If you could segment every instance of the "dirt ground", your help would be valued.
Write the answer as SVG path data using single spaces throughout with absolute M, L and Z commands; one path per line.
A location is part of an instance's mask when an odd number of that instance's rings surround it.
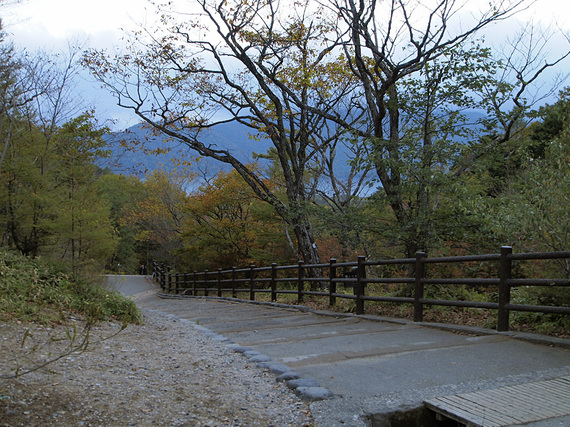
M 159 313 L 145 311 L 145 324 L 132 325 L 121 331 L 121 326 L 116 324 L 100 324 L 91 330 L 87 351 L 68 351 L 70 327 L 48 328 L 36 325 L 17 324 L 13 322 L 0 324 L 0 384 L 0 426 L 140 426 L 153 425 L 176 426 L 208 426 L 221 425 L 244 426 L 302 426 L 311 424 L 310 410 L 292 392 L 270 375 L 255 366 L 250 366 L 247 359 L 224 346 L 204 336 L 198 331 Z M 64 354 L 61 358 L 43 368 L 15 378 L 10 378 L 20 366 L 20 372 Z M 76 322 L 77 340 L 82 338 L 82 325 Z

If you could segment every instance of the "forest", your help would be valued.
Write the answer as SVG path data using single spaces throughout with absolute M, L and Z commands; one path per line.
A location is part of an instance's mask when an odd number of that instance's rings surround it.
M 510 244 L 516 252 L 569 250 L 570 246 L 570 88 L 563 85 L 567 53 L 549 57 L 549 32 L 527 25 L 514 34 L 500 50 L 487 44 L 482 33 L 487 26 L 511 17 L 522 2 L 500 3 L 458 27 L 454 2 L 393 2 L 331 0 L 318 5 L 308 1 L 295 2 L 295 8 L 265 0 L 213 2 L 198 0 L 199 14 L 180 15 L 173 5 L 162 6 L 162 26 L 153 32 L 146 28 L 127 37 L 126 51 L 120 54 L 70 47 L 69 53 L 57 55 L 19 51 L 4 31 L 0 41 L 0 247 L 32 257 L 41 257 L 65 266 L 76 275 L 103 271 L 134 274 L 157 259 L 180 271 L 291 263 L 354 259 L 361 254 L 372 260 L 411 257 L 420 250 L 435 256 L 490 253 Z M 152 132 L 189 149 L 169 167 L 140 174 L 118 174 L 103 166 L 114 160 L 108 142 L 113 135 L 93 110 L 77 104 L 74 94 L 77 73 L 86 69 Z M 235 153 L 202 137 L 208 130 L 232 121 L 246 127 L 252 141 L 268 140 L 271 147 L 243 162 Z M 126 150 L 142 150 L 149 156 L 159 156 L 170 148 L 149 150 L 142 141 L 123 142 Z M 199 168 L 204 157 L 231 166 L 215 175 Z M 557 276 L 570 277 L 569 263 L 558 265 Z M 551 71 L 560 74 L 546 81 Z

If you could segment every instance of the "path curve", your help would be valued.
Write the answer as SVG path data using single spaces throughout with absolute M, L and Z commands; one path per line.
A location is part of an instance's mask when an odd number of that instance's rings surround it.
M 570 340 L 557 340 L 562 347 L 544 345 L 550 338 L 542 336 L 542 345 L 514 338 L 515 333 L 504 334 L 488 330 L 464 328 L 463 335 L 403 320 L 348 315 L 326 312 L 319 313 L 282 306 L 249 303 L 242 301 L 201 297 L 179 297 L 163 294 L 144 276 L 109 277 L 109 283 L 118 290 L 132 297 L 140 308 L 159 311 L 184 319 L 214 338 L 240 350 L 251 349 L 249 357 L 268 360 L 259 362 L 259 367 L 267 367 L 272 363 L 288 366 L 303 379 L 310 379 L 321 388 L 332 392 L 333 398 L 311 403 L 311 410 L 317 426 L 365 426 L 373 419 L 381 424 L 384 415 L 409 407 L 420 407 L 425 400 L 436 397 L 521 384 L 570 375 Z M 570 426 L 570 414 L 566 417 L 546 420 L 532 425 L 541 426 Z

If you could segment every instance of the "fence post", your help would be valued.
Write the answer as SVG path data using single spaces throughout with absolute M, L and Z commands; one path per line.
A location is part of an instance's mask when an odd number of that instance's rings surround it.
M 165 268 L 164 264 L 161 265 L 160 278 L 160 284 L 162 291 L 164 291 L 166 287 L 166 281 Z
M 272 263 L 271 266 L 272 270 L 271 271 L 271 301 L 274 302 L 277 300 L 277 283 L 276 279 L 277 275 L 276 266 L 277 268 L 277 263 Z
M 416 252 L 415 273 L 414 301 L 414 322 L 419 322 L 423 321 L 423 304 L 421 300 L 424 296 L 424 286 L 423 281 L 425 273 L 425 265 L 423 261 L 428 255 L 424 252 Z
M 508 246 L 503 246 L 500 253 L 499 280 L 498 312 L 497 327 L 497 331 L 509 331 L 509 318 L 510 312 L 506 305 L 510 304 L 511 289 L 508 281 L 512 276 L 512 262 L 509 256 L 512 252 L 512 247 Z
M 175 273 L 175 277 L 174 275 L 175 281 L 175 294 L 179 294 L 179 273 Z
M 221 273 L 222 269 L 220 268 L 218 268 L 217 283 L 218 293 L 218 297 L 222 297 L 222 292 L 221 277 Z
M 156 280 L 157 272 L 157 266 L 158 264 L 156 260 L 153 260 L 152 265 L 152 279 L 155 280 Z
M 250 300 L 253 301 L 255 300 L 254 281 L 255 270 L 255 266 L 256 265 L 252 264 L 250 266 Z
M 365 259 L 365 256 L 358 256 L 357 261 L 358 262 L 357 269 L 357 281 L 354 287 L 354 293 L 356 297 L 356 314 L 360 315 L 364 314 L 364 302 L 363 297 L 365 293 L 365 285 L 364 281 L 366 278 L 366 272 L 364 263 Z
M 197 293 L 197 272 L 195 269 L 193 272 L 193 295 L 195 296 L 199 295 Z
M 331 258 L 330 260 L 329 267 L 329 305 L 332 306 L 336 305 L 336 296 L 333 295 L 337 293 L 336 285 L 337 285 L 335 280 L 336 278 L 336 265 L 335 265 L 337 260 L 335 258 Z
M 184 273 L 183 276 L 183 287 L 184 291 L 183 294 L 185 295 L 187 294 L 188 284 L 188 273 Z
M 208 274 L 209 270 L 205 270 L 204 273 L 204 296 L 209 296 L 208 285 Z
M 169 270 L 167 278 L 168 286 L 168 292 L 171 292 L 172 288 L 172 274 Z
M 157 261 L 156 264 L 155 277 L 156 283 L 162 287 L 162 269 L 159 263 Z
M 232 297 L 237 299 L 236 282 L 236 271 L 237 267 L 233 266 L 235 267 L 232 267 Z
M 303 266 L 304 262 L 302 261 L 298 261 L 298 279 L 297 283 L 298 293 L 298 303 L 302 303 L 303 301 L 304 287 L 304 275 Z

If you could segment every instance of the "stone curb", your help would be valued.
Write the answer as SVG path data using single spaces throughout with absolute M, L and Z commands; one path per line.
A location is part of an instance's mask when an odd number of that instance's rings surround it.
M 316 401 L 332 399 L 334 395 L 331 391 L 325 388 L 321 387 L 298 387 L 295 391 L 296 395 L 302 400 L 306 402 L 314 402 Z

